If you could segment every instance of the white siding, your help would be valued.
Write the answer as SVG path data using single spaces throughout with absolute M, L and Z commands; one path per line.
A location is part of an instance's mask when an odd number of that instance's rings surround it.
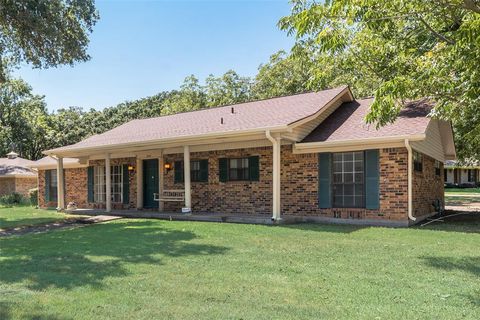
M 411 142 L 411 145 L 414 149 L 433 158 L 442 162 L 446 161 L 445 160 L 445 155 L 437 119 L 432 119 L 429 124 L 426 131 L 426 139 L 422 141 Z

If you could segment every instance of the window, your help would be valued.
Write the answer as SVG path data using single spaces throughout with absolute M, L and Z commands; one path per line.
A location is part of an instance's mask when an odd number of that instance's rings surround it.
M 468 182 L 475 182 L 475 177 L 474 173 L 475 173 L 473 169 L 468 169 Z
M 190 162 L 190 166 L 191 182 L 208 182 L 208 160 L 206 159 L 204 160 L 193 160 Z M 175 183 L 184 183 L 184 170 L 183 161 L 176 161 L 174 165 L 175 175 Z
M 48 185 L 45 187 L 49 189 L 48 190 L 49 197 L 47 200 L 49 201 L 56 202 L 58 198 L 57 193 L 57 170 L 48 170 L 46 174 L 48 175 L 47 180 Z
M 333 207 L 365 207 L 364 194 L 364 152 L 346 152 L 344 153 L 333 153 L 333 167 L 332 171 L 333 181 Z
M 440 163 L 440 161 L 436 160 L 435 161 L 435 172 L 436 176 L 440 176 L 441 172 Z
M 111 166 L 111 198 L 112 202 L 117 203 L 121 203 L 123 194 L 123 166 Z M 94 202 L 98 203 L 102 203 L 106 202 L 106 189 L 105 166 L 95 166 L 94 169 Z
M 249 180 L 249 159 L 247 158 L 237 158 L 233 159 L 229 159 L 228 164 L 228 180 L 232 181 Z
M 122 201 L 122 194 L 123 178 L 122 180 L 123 174 L 123 166 L 111 166 L 111 196 L 112 202 L 117 203 L 121 203 Z
M 421 153 L 414 151 L 413 152 L 414 170 L 420 172 L 424 171 L 423 170 L 423 156 Z

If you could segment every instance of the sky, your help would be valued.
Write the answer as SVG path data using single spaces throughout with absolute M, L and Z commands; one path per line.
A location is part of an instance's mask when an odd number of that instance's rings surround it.
M 293 46 L 293 39 L 277 28 L 278 19 L 289 14 L 290 6 L 287 0 L 257 0 L 177 1 L 155 0 L 145 1 L 123 0 L 97 0 L 96 4 L 100 17 L 90 37 L 89 54 L 92 60 L 82 63 L 78 63 L 73 67 L 65 66 L 43 70 L 35 69 L 25 63 L 14 74 L 22 78 L 31 85 L 35 94 L 45 95 L 48 108 L 52 111 L 64 107 L 73 106 L 100 109 L 128 100 L 132 100 L 155 94 L 161 91 L 176 89 L 181 85 L 186 76 L 193 74 L 203 81 L 210 73 L 218 76 L 231 69 L 243 76 L 254 76 L 260 64 L 268 61 L 271 54 L 282 49 L 287 51 Z

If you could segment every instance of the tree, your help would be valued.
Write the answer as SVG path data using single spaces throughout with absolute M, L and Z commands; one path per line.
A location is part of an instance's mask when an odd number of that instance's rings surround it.
M 89 41 L 88 36 L 99 17 L 94 5 L 94 0 L 71 1 L 67 0 L 0 0 L 0 82 L 6 81 L 7 70 L 9 65 L 16 65 L 23 61 L 30 63 L 35 67 L 40 68 L 50 67 L 65 64 L 72 65 L 78 61 L 87 61 L 89 57 L 86 51 Z
M 300 53 L 290 56 L 284 51 L 280 51 L 270 56 L 269 62 L 260 65 L 252 89 L 252 95 L 257 98 L 262 99 L 299 93 L 304 92 L 310 89 L 314 86 L 310 81 L 310 75 L 311 67 L 309 57 Z
M 0 154 L 4 154 L 14 149 L 23 157 L 32 159 L 36 159 L 41 155 L 41 151 L 49 147 L 47 136 L 51 133 L 50 124 L 48 121 L 48 115 L 43 97 L 32 95 L 31 89 L 24 81 L 17 79 L 11 79 L 0 85 Z
M 210 74 L 205 81 L 206 84 L 204 89 L 206 97 L 206 106 L 211 107 L 226 105 L 244 102 L 249 99 L 250 95 L 251 80 L 247 77 L 241 77 L 234 70 L 230 70 L 220 77 L 216 77 Z
M 478 67 L 480 52 L 480 2 L 473 0 L 444 1 L 440 0 L 401 1 L 351 0 L 326 1 L 321 3 L 312 1 L 294 0 L 291 16 L 282 18 L 279 24 L 281 28 L 296 36 L 296 46 L 308 51 L 313 56 L 327 56 L 344 70 L 347 77 L 355 75 L 354 89 L 366 94 L 371 93 L 376 96 L 366 121 L 381 126 L 395 120 L 406 100 L 429 97 L 435 104 L 431 116 L 453 121 L 459 157 L 480 157 L 480 74 Z
M 191 76 L 186 77 L 183 84 L 181 86 L 180 90 L 171 92 L 171 93 L 165 102 L 165 107 L 162 114 L 171 114 L 188 111 L 197 110 L 206 106 L 206 99 L 204 90 L 199 81 L 194 75 L 189 75 Z

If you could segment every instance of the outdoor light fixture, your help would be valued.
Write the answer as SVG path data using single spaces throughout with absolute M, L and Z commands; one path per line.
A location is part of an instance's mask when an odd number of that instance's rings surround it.
M 166 163 L 165 162 L 164 167 L 167 172 L 172 169 L 172 164 L 170 163 Z
M 134 170 L 134 166 L 132 165 L 128 165 L 128 171 L 133 171 Z

